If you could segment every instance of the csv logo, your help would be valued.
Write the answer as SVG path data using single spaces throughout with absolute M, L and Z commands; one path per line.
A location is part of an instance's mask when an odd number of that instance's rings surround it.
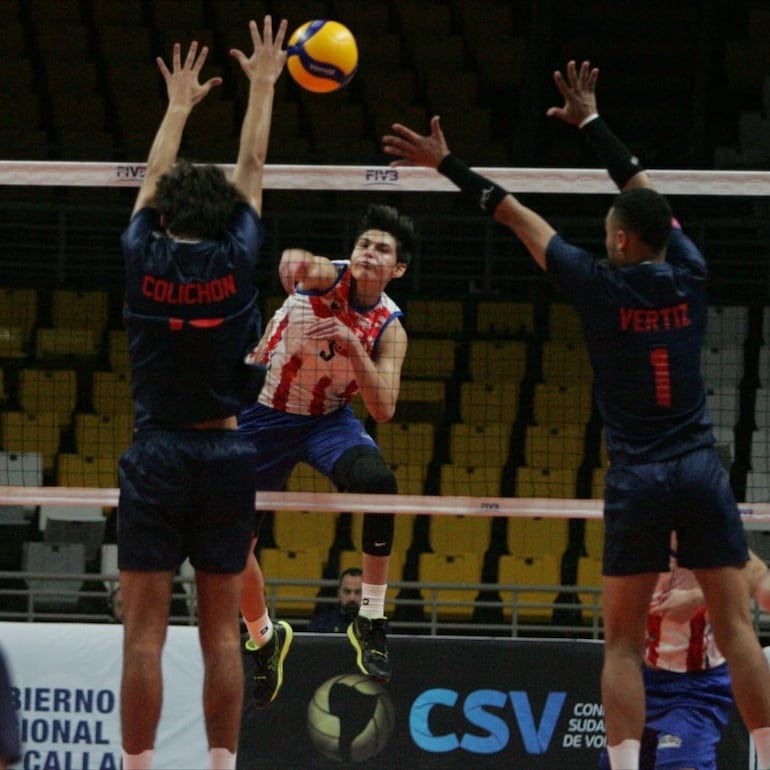
M 374 168 L 365 170 L 365 178 L 368 183 L 397 183 L 399 180 L 399 175 L 397 169 L 387 168 Z
M 140 180 L 144 178 L 146 167 L 144 164 L 137 164 L 133 165 L 117 165 L 116 174 L 117 179 L 129 181 Z

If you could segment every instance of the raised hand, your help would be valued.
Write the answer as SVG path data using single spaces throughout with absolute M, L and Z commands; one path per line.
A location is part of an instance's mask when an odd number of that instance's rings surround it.
M 199 80 L 200 72 L 206 60 L 209 49 L 205 45 L 198 51 L 198 41 L 192 41 L 183 65 L 181 61 L 181 47 L 179 43 L 174 43 L 172 58 L 172 70 L 170 70 L 160 56 L 155 60 L 166 83 L 167 92 L 170 103 L 175 103 L 191 108 L 200 102 L 209 92 L 213 87 L 222 85 L 222 77 L 213 77 L 201 84 Z
M 266 15 L 263 24 L 263 32 L 261 36 L 256 21 L 250 21 L 249 27 L 254 47 L 253 53 L 249 56 L 237 49 L 230 49 L 230 55 L 236 58 L 247 77 L 252 80 L 258 76 L 272 82 L 277 80 L 286 62 L 287 52 L 282 49 L 288 23 L 286 19 L 281 20 L 275 36 L 273 36 L 272 19 L 270 15 Z
M 386 154 L 397 156 L 397 160 L 391 161 L 390 166 L 422 166 L 436 168 L 440 163 L 450 152 L 440 125 L 438 116 L 434 116 L 430 123 L 430 135 L 422 136 L 404 125 L 397 123 L 392 125 L 393 134 L 383 136 L 383 149 Z
M 554 74 L 554 83 L 566 102 L 563 107 L 550 107 L 547 111 L 548 117 L 556 117 L 570 124 L 579 125 L 588 117 L 597 112 L 595 88 L 599 73 L 598 68 L 592 68 L 589 61 L 583 61 L 578 70 L 575 60 L 570 60 L 567 65 L 567 75 L 566 79 L 558 69 Z

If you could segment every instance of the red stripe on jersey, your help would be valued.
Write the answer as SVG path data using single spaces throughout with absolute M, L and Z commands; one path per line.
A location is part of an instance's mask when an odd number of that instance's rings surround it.
M 324 415 L 324 410 L 325 392 L 333 380 L 327 376 L 319 379 L 313 389 L 313 397 L 309 409 L 309 413 L 312 415 Z
M 698 671 L 703 670 L 706 638 L 705 629 L 707 624 L 706 617 L 706 609 L 702 608 L 691 618 L 690 625 L 691 636 L 687 654 L 687 661 L 686 665 L 688 671 Z
M 272 405 L 277 409 L 285 411 L 286 404 L 291 386 L 292 382 L 296 377 L 302 365 L 302 356 L 294 355 L 281 370 L 280 381 L 275 392 Z
M 283 335 L 283 333 L 289 322 L 288 315 L 286 315 L 274 330 L 267 343 L 263 352 L 261 363 L 265 364 L 269 363 L 270 354 L 272 350 L 274 350 L 279 343 Z

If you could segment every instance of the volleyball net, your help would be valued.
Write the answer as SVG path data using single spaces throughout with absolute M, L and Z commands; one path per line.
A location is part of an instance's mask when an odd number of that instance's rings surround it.
M 258 493 L 256 507 L 274 513 L 272 538 L 277 547 L 317 546 L 332 551 L 343 512 L 397 513 L 397 548 L 402 555 L 416 544 L 416 519 L 431 519 L 419 547 L 438 553 L 467 549 L 483 554 L 493 548 L 523 561 L 548 557 L 556 563 L 568 548 L 579 558 L 600 559 L 601 500 L 607 463 L 602 426 L 591 393 L 591 373 L 579 321 L 570 307 L 548 288 L 511 234 L 487 218 L 469 213 L 464 231 L 457 216 L 443 216 L 438 199 L 459 198 L 454 187 L 433 170 L 389 167 L 267 165 L 265 191 L 287 191 L 302 196 L 310 191 L 355 194 L 362 212 L 368 202 L 395 202 L 406 216 L 416 193 L 422 199 L 416 223 L 439 225 L 423 234 L 420 259 L 408 272 L 421 276 L 399 300 L 409 339 L 396 415 L 390 423 L 374 424 L 359 397 L 352 406 L 381 449 L 398 482 L 399 496 L 336 494 L 328 479 L 302 463 L 293 471 L 285 491 Z M 132 439 L 133 415 L 127 347 L 120 316 L 121 286 L 94 287 L 86 270 L 82 285 L 71 278 L 66 288 L 49 284 L 0 286 L 0 353 L 5 401 L 0 416 L 0 513 L 8 524 L 26 522 L 31 508 L 45 511 L 40 524 L 66 515 L 103 518 L 117 505 L 116 460 Z M 749 528 L 770 529 L 770 358 L 770 306 L 747 297 L 711 307 L 702 365 L 719 447 Z M 0 161 L 0 188 L 137 188 L 144 172 L 144 164 Z M 614 187 L 602 169 L 480 168 L 481 172 L 517 194 L 565 200 L 564 196 L 613 195 Z M 760 172 L 650 170 L 650 177 L 664 194 L 722 201 L 770 196 L 770 173 Z M 710 250 L 757 249 L 746 245 L 747 221 L 711 219 L 691 233 L 697 242 L 705 232 Z M 451 254 L 476 254 L 474 270 L 485 274 L 491 291 L 477 291 L 460 277 L 464 291 L 449 291 L 433 277 L 452 270 Z M 274 232 L 277 249 L 304 243 L 318 232 Z M 282 304 L 284 296 L 269 289 L 261 294 L 265 321 Z M 531 270 L 519 292 L 507 293 L 506 274 L 524 269 Z M 597 201 L 591 241 L 600 248 L 604 204 Z M 108 233 L 119 266 L 119 230 Z M 587 229 L 577 229 L 569 239 L 578 242 Z M 751 265 L 766 271 L 759 252 Z M 469 245 L 462 240 L 471 231 L 480 235 Z M 96 216 L 87 226 L 99 228 Z

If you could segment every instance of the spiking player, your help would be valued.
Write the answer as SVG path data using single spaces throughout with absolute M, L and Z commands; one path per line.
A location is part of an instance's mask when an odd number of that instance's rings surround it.
M 553 278 L 581 315 L 595 380 L 595 390 L 606 433 L 610 464 L 605 483 L 605 536 L 603 568 L 605 650 L 602 689 L 609 756 L 613 769 L 637 770 L 645 710 L 641 669 L 648 609 L 658 573 L 667 570 L 671 532 L 677 531 L 679 564 L 693 570 L 703 591 L 718 645 L 729 663 L 736 703 L 756 745 L 761 768 L 770 769 L 770 671 L 751 624 L 748 587 L 741 571 L 749 556 L 739 510 L 717 452 L 700 369 L 700 351 L 705 331 L 707 267 L 702 254 L 672 221 L 671 210 L 637 160 L 597 114 L 595 91 L 598 70 L 585 61 L 580 67 L 569 61 L 566 78 L 558 71 L 553 78 L 566 104 L 550 108 L 547 114 L 579 127 L 598 153 L 621 192 L 612 203 L 605 220 L 606 260 L 565 242 L 546 221 L 493 182 L 474 172 L 450 152 L 436 116 L 426 137 L 398 123 L 384 139 L 385 151 L 399 159 L 393 163 L 431 166 L 449 178 L 477 206 L 508 227 L 519 237 L 537 264 Z
M 359 392 L 369 412 L 378 423 L 393 418 L 400 386 L 400 374 L 407 347 L 407 335 L 399 319 L 403 313 L 383 291 L 392 279 L 403 277 L 417 244 L 413 223 L 390 206 L 371 205 L 360 225 L 349 261 L 334 261 L 297 248 L 284 251 L 279 268 L 282 283 L 289 296 L 270 321 L 252 360 L 268 365 L 266 381 L 257 403 L 243 412 L 239 420 L 240 433 L 253 441 L 259 455 L 258 490 L 282 490 L 292 470 L 302 460 L 328 477 L 340 492 L 397 494 L 396 480 L 377 446 L 353 412 L 350 403 Z M 384 604 L 394 527 L 393 513 L 364 515 L 362 542 L 362 599 L 359 613 L 347 631 L 360 671 L 372 678 L 387 683 L 392 672 L 385 630 Z M 252 553 L 245 572 L 242 610 L 250 635 L 246 648 L 258 651 L 273 627 L 265 603 L 262 574 Z M 269 705 L 281 684 L 282 672 L 257 668 L 254 697 L 258 706 Z

